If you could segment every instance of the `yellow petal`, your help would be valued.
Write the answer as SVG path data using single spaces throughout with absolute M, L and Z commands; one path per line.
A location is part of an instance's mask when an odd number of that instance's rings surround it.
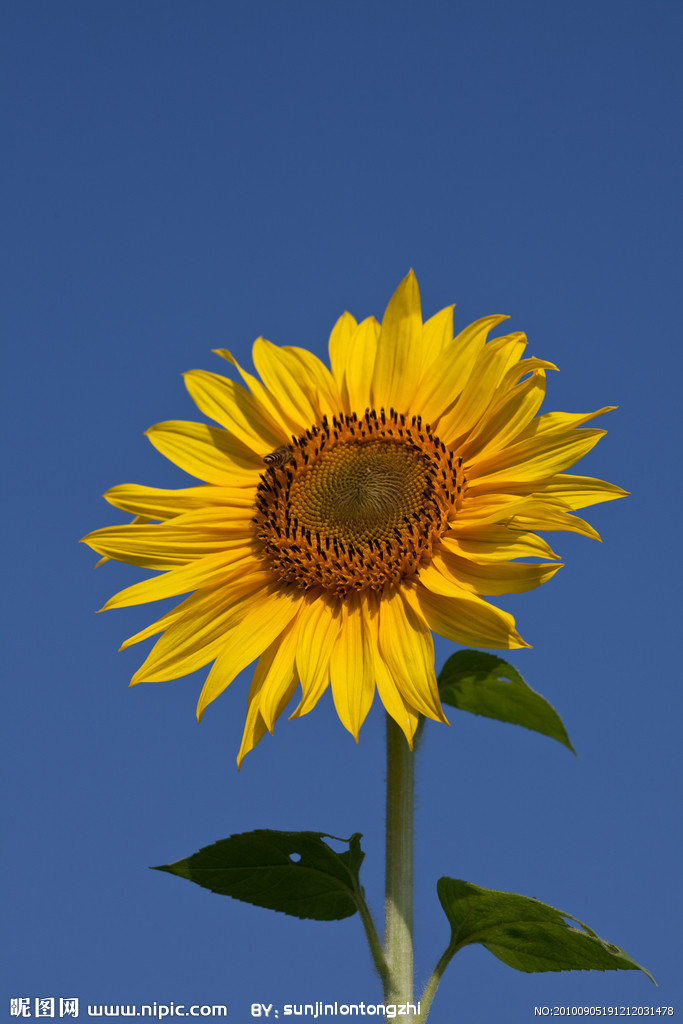
M 267 731 L 267 729 L 260 712 L 254 680 L 252 680 L 248 697 L 247 710 L 240 748 L 236 759 L 238 770 L 241 768 L 241 764 L 246 754 L 256 747 Z
M 333 376 L 323 362 L 312 353 L 302 348 L 288 346 L 280 350 L 288 361 L 293 373 L 298 375 L 304 387 L 310 398 L 311 405 L 315 411 L 318 421 L 324 416 L 330 418 L 343 410 L 339 389 Z
M 197 590 L 209 588 L 220 589 L 224 600 L 234 599 L 243 584 L 247 570 L 252 571 L 262 565 L 255 560 L 251 544 L 205 557 L 167 572 L 160 576 L 137 583 L 117 593 L 105 604 L 104 609 L 130 606 L 164 599 Z M 272 572 L 263 569 L 261 578 L 265 585 L 272 577 Z
M 169 523 L 153 524 L 134 524 L 102 528 L 84 537 L 82 541 L 98 553 L 127 563 L 158 570 L 167 570 L 213 553 L 217 553 L 232 545 L 243 546 L 249 535 L 242 525 L 226 524 L 226 528 L 220 533 L 215 531 L 185 530 L 173 521 Z
M 230 629 L 241 622 L 252 603 L 265 598 L 267 591 L 264 587 L 261 573 L 256 573 L 253 579 L 254 590 L 226 607 L 223 603 L 220 593 L 213 590 L 197 592 L 184 602 L 185 609 L 184 614 L 169 626 L 153 647 L 143 664 L 133 676 L 131 683 L 164 681 L 186 675 L 206 665 L 220 654 L 226 642 Z M 249 581 L 249 577 L 245 577 L 245 587 Z
M 465 437 L 485 414 L 494 399 L 496 391 L 509 368 L 520 359 L 527 342 L 524 334 L 518 332 L 490 341 L 479 356 L 470 376 L 455 405 L 435 422 L 434 426 L 441 440 L 448 445 L 456 445 L 459 439 Z
M 341 606 L 341 628 L 333 648 L 329 669 L 333 700 L 340 720 L 358 742 L 359 730 L 369 711 L 373 700 L 375 688 L 374 662 L 365 624 L 365 602 L 358 594 L 350 593 Z
M 231 353 L 226 349 L 214 349 L 213 352 L 232 364 L 237 369 L 262 411 L 268 418 L 275 432 L 279 432 L 280 428 L 284 428 L 287 435 L 296 434 L 297 432 L 287 418 L 286 412 L 279 400 L 277 394 L 272 395 L 256 377 L 244 370 Z
M 515 443 L 504 449 L 481 459 L 474 458 L 471 469 L 466 467 L 465 472 L 475 486 L 495 484 L 500 490 L 504 489 L 501 485 L 508 480 L 516 482 L 542 480 L 572 465 L 593 448 L 606 431 L 593 428 L 583 429 L 564 429 L 540 434 Z
M 439 358 L 453 342 L 453 304 L 443 309 L 424 322 L 422 329 L 422 347 L 423 357 L 422 370 L 426 369 Z
M 310 358 L 305 362 L 291 350 L 280 348 L 260 337 L 253 344 L 253 359 L 260 376 L 271 393 L 276 394 L 279 402 L 286 414 L 288 423 L 292 428 L 292 433 L 296 435 L 302 434 L 321 419 L 321 402 L 312 381 L 312 361 L 317 358 L 308 353 Z M 328 385 L 333 379 L 320 363 L 319 373 L 325 372 L 329 378 Z
M 240 604 L 240 617 L 227 621 L 223 636 L 223 648 L 211 669 L 202 690 L 197 707 L 197 716 L 199 721 L 207 706 L 226 689 L 236 676 L 261 654 L 286 628 L 298 612 L 299 596 L 291 589 L 284 590 L 280 585 L 272 585 L 248 596 Z
M 365 606 L 365 634 L 370 648 L 377 690 L 385 710 L 401 728 L 411 749 L 413 748 L 413 738 L 419 722 L 419 712 L 406 700 L 396 684 L 380 653 L 379 646 L 379 616 L 380 598 L 378 594 L 369 590 L 364 596 Z
M 545 372 L 540 369 L 513 390 L 505 393 L 484 415 L 468 436 L 463 444 L 458 446 L 458 454 L 467 461 L 476 457 L 480 459 L 495 451 L 500 451 L 512 442 L 520 434 L 535 415 L 542 404 L 546 388 Z
M 176 530 L 179 536 L 191 531 L 198 536 L 214 537 L 218 535 L 223 537 L 236 536 L 240 531 L 246 535 L 253 536 L 253 513 L 256 496 L 256 491 L 245 488 L 240 490 L 248 501 L 238 506 L 220 504 L 183 512 L 161 525 Z
M 413 740 L 420 718 L 419 714 L 405 698 L 395 684 L 389 670 L 379 654 L 375 660 L 375 671 L 377 690 L 383 705 L 386 711 L 403 731 L 410 749 L 413 750 Z
M 317 587 L 305 593 L 305 604 L 301 611 L 301 623 L 297 642 L 296 665 L 302 688 L 302 700 L 291 717 L 298 717 L 308 713 L 313 708 L 328 685 L 329 681 L 329 666 L 332 650 L 340 629 L 341 618 L 339 600 Z
M 184 375 L 186 387 L 200 411 L 215 421 L 260 458 L 290 440 L 287 432 L 281 427 L 276 427 L 251 394 L 244 388 L 235 382 L 219 375 L 200 370 L 193 370 Z
M 529 494 L 507 493 L 507 482 L 505 488 L 497 489 L 495 484 L 490 484 L 490 494 L 482 487 L 482 493 L 472 494 L 479 489 L 470 485 L 462 505 L 449 523 L 452 531 L 457 534 L 464 533 L 471 533 L 481 527 L 491 525 L 508 525 L 513 516 L 523 513 L 528 508 L 537 508 L 540 499 L 535 493 Z M 529 482 L 524 487 L 525 492 L 529 491 Z
M 416 412 L 419 412 L 425 422 L 433 426 L 444 413 L 451 408 L 467 383 L 479 354 L 483 349 L 489 333 L 498 324 L 508 317 L 497 315 L 483 318 L 470 325 L 458 334 L 433 361 L 425 373 L 416 396 Z
M 197 600 L 206 600 L 206 594 L 198 595 L 192 594 L 173 609 L 137 633 L 127 639 L 120 645 L 119 652 L 150 637 L 162 632 L 181 619 L 188 609 L 195 606 Z
M 166 457 L 188 473 L 208 483 L 220 485 L 239 485 L 257 483 L 259 473 L 263 470 L 262 461 L 244 445 L 225 431 L 202 424 L 182 421 L 170 421 L 152 426 L 146 433 L 153 446 Z
M 532 373 L 537 370 L 545 370 L 550 369 L 558 372 L 557 365 L 549 361 L 540 359 L 536 357 L 529 357 L 513 363 L 507 370 L 502 379 L 499 390 L 502 392 L 508 391 L 513 391 L 518 382 L 525 376 Z
M 267 729 L 272 732 L 274 724 L 291 698 L 298 683 L 298 674 L 296 664 L 296 654 L 303 602 L 301 602 L 297 615 L 283 632 L 260 658 L 255 675 L 261 682 L 259 701 L 260 712 Z
M 433 555 L 431 563 L 420 570 L 419 578 L 422 585 L 434 592 L 447 596 L 452 592 L 458 595 L 461 589 L 484 596 L 499 596 L 510 593 L 519 593 L 534 589 L 545 582 L 561 568 L 562 564 L 511 562 L 479 563 L 445 552 Z
M 517 497 L 513 494 L 501 493 L 483 494 L 475 498 L 468 497 L 466 504 L 451 523 L 451 536 L 474 536 L 481 526 L 500 525 L 522 532 L 532 530 L 559 530 L 579 533 L 600 540 L 599 534 L 587 523 L 576 516 L 570 515 L 571 507 L 561 499 L 535 491 L 525 497 Z M 505 482 L 511 491 L 517 489 Z M 534 481 L 532 487 L 540 486 Z
M 524 510 L 515 514 L 510 521 L 510 525 L 521 530 L 551 530 L 577 533 L 601 541 L 600 535 L 589 523 L 577 516 L 570 514 L 562 502 L 556 501 L 548 497 L 544 497 L 531 504 Z
M 576 428 L 593 419 L 610 411 L 614 411 L 618 407 L 608 406 L 589 413 L 581 414 L 574 414 L 559 412 L 546 413 L 537 417 L 530 423 L 521 438 L 536 436 L 547 433 L 553 433 L 570 428 Z
M 347 361 L 348 361 L 352 338 L 358 324 L 355 319 L 349 312 L 344 312 L 337 321 L 331 332 L 328 345 L 330 359 L 331 371 L 344 404 L 344 410 L 347 414 L 352 411 L 348 403 L 348 390 L 345 383 Z
M 292 622 L 283 632 L 264 652 L 259 658 L 249 691 L 247 715 L 241 744 L 237 759 L 238 768 L 247 753 L 253 749 L 267 731 L 272 731 L 273 723 L 282 713 L 293 695 L 298 682 L 295 666 L 296 626 Z
M 490 649 L 530 647 L 517 633 L 512 616 L 493 606 L 481 598 L 464 590 L 457 594 L 451 592 L 447 595 L 437 594 L 419 584 L 415 593 L 420 608 L 431 630 L 439 635 L 463 645 Z
M 570 509 L 578 509 L 591 505 L 627 496 L 629 492 L 616 485 L 596 478 L 559 474 L 545 481 L 541 487 L 534 485 L 534 489 L 540 493 L 561 499 Z
M 116 486 L 105 492 L 104 497 L 113 506 L 133 514 L 154 519 L 167 519 L 189 511 L 202 509 L 207 506 L 224 505 L 246 509 L 253 508 L 254 496 L 248 489 L 205 485 L 181 489 L 157 488 L 133 484 L 124 484 Z
M 377 348 L 372 388 L 374 408 L 393 408 L 400 412 L 407 412 L 418 385 L 422 364 L 422 322 L 419 289 L 412 269 L 398 287 L 389 302 L 383 318 Z
M 559 559 L 547 542 L 534 533 L 514 530 L 506 526 L 491 525 L 474 528 L 470 533 L 463 531 L 457 532 L 451 531 L 440 538 L 440 546 L 449 552 L 480 563 L 506 561 L 517 558 L 532 557 Z
M 440 703 L 434 668 L 434 649 L 430 630 L 419 610 L 404 599 L 404 588 L 386 588 L 381 596 L 378 634 L 380 655 L 398 689 L 406 701 L 419 712 L 438 721 L 446 722 Z
M 360 416 L 373 404 L 372 393 L 372 384 L 380 326 L 375 317 L 370 317 L 358 324 L 353 334 L 348 350 L 344 380 L 344 384 L 348 398 L 349 413 L 355 412 Z
M 332 371 L 341 399 L 343 411 L 348 414 L 355 412 L 359 415 L 372 405 L 371 386 L 375 362 L 380 326 L 374 317 L 368 318 L 358 325 L 350 313 L 344 313 L 335 325 L 329 339 L 329 348 Z

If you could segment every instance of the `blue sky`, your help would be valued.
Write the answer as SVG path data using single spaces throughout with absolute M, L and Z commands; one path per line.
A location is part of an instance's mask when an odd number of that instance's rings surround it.
M 535 1005 L 674 1005 L 680 1013 L 680 673 L 679 664 L 680 352 L 677 326 L 681 236 L 680 5 L 661 2 L 310 3 L 30 2 L 5 7 L 3 31 L 6 335 L 3 411 L 7 492 L 4 564 L 6 950 L 3 954 L 3 1013 L 11 996 L 77 996 L 85 1002 L 228 1003 L 233 1021 L 247 1021 L 251 1002 L 381 1001 L 357 916 L 339 924 L 303 922 L 213 895 L 147 867 L 175 860 L 228 834 L 264 827 L 364 834 L 364 884 L 378 914 L 382 897 L 383 721 L 378 701 L 355 746 L 327 700 L 300 722 L 283 719 L 236 773 L 249 671 L 196 724 L 194 711 L 203 676 L 127 689 L 140 651 L 116 652 L 121 640 L 150 621 L 154 608 L 93 614 L 111 594 L 142 575 L 114 563 L 93 572 L 94 556 L 76 540 L 91 529 L 121 520 L 100 495 L 118 482 L 184 487 L 192 482 L 154 451 L 142 434 L 155 421 L 196 417 L 179 375 L 188 368 L 225 369 L 210 349 L 227 346 L 247 365 L 255 336 L 324 353 L 330 329 L 342 311 L 377 316 L 410 266 L 416 269 L 426 315 L 456 301 L 456 325 L 496 312 L 530 337 L 529 353 L 557 363 L 544 408 L 583 412 L 613 403 L 606 437 L 578 471 L 620 483 L 632 496 L 586 512 L 605 543 L 564 534 L 551 538 L 567 567 L 535 593 L 500 599 L 534 649 L 509 655 L 529 683 L 558 707 L 580 758 L 537 734 L 462 714 L 447 728 L 429 725 L 418 768 L 416 960 L 418 982 L 426 980 L 449 935 L 434 889 L 440 874 L 535 896 L 581 918 L 654 972 L 658 990 L 640 973 L 518 975 L 477 946 L 460 953 L 444 977 L 431 1020 L 487 1024 L 530 1019 Z M 437 643 L 438 667 L 455 646 Z

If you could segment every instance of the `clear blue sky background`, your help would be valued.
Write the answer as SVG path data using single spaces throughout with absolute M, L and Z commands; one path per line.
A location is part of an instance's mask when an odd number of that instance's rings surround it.
M 383 719 L 376 703 L 356 747 L 325 698 L 310 717 L 278 726 L 236 772 L 249 672 L 195 723 L 201 676 L 127 689 L 141 651 L 116 652 L 119 642 L 152 619 L 154 607 L 94 615 L 109 595 L 144 575 L 113 563 L 93 572 L 93 553 L 75 542 L 86 532 L 122 519 L 100 496 L 122 481 L 181 487 L 191 482 L 152 449 L 142 432 L 158 420 L 197 417 L 179 375 L 189 368 L 226 369 L 209 350 L 228 346 L 246 364 L 256 335 L 326 353 L 328 332 L 341 311 L 380 316 L 398 281 L 414 266 L 427 315 L 454 301 L 459 327 L 486 313 L 508 313 L 510 329 L 527 331 L 531 354 L 556 362 L 544 408 L 582 412 L 613 403 L 608 435 L 580 468 L 630 489 L 632 497 L 588 512 L 605 543 L 563 534 L 553 539 L 567 566 L 540 591 L 501 601 L 534 647 L 509 658 L 559 710 L 580 756 L 527 731 L 456 713 L 451 728 L 429 726 L 418 769 L 417 978 L 425 981 L 448 936 L 433 886 L 441 874 L 533 895 L 583 919 L 654 972 L 658 990 L 640 973 L 522 975 L 473 946 L 456 956 L 435 1002 L 434 1023 L 495 1024 L 533 1019 L 533 1005 L 683 1005 L 680 966 L 680 361 L 681 7 L 673 2 L 285 2 L 25 2 L 5 6 L 1 62 L 5 109 L 5 263 L 3 643 L 6 769 L 2 1013 L 11 996 L 77 996 L 85 1002 L 228 1003 L 235 1024 L 247 1020 L 251 1002 L 380 1001 L 358 917 L 336 924 L 303 922 L 219 897 L 147 867 L 172 861 L 231 833 L 265 827 L 365 834 L 364 885 L 378 914 L 382 892 Z M 455 645 L 438 642 L 439 667 Z

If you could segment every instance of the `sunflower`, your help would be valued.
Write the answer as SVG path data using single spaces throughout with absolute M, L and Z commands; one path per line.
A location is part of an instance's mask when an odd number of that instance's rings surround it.
M 601 480 L 564 474 L 606 432 L 582 425 L 613 407 L 586 414 L 539 413 L 550 362 L 523 356 L 527 338 L 518 332 L 488 340 L 489 333 L 507 317 L 485 316 L 454 336 L 452 305 L 423 322 L 417 280 L 411 271 L 393 294 L 380 325 L 372 316 L 359 323 L 347 312 L 337 321 L 329 341 L 331 370 L 309 351 L 256 339 L 252 360 L 261 380 L 242 369 L 227 349 L 216 352 L 236 369 L 247 387 L 223 376 L 197 369 L 186 374 L 186 385 L 199 410 L 219 426 L 180 421 L 163 422 L 147 431 L 151 442 L 167 458 L 203 483 L 176 491 L 124 483 L 104 495 L 112 505 L 136 516 L 134 523 L 97 530 L 83 539 L 98 554 L 162 573 L 115 594 L 104 608 L 121 607 L 188 594 L 175 608 L 125 642 L 123 648 L 161 633 L 131 683 L 170 680 L 212 664 L 199 698 L 197 717 L 256 658 L 238 764 L 274 724 L 301 683 L 301 698 L 292 718 L 310 712 L 329 685 L 339 719 L 356 739 L 377 690 L 385 708 L 411 743 L 421 714 L 445 723 L 435 675 L 432 632 L 469 647 L 505 648 L 527 647 L 511 616 L 485 599 L 539 587 L 561 567 L 556 554 L 534 531 L 567 530 L 600 539 L 592 526 L 571 513 L 585 506 L 625 495 L 625 491 Z

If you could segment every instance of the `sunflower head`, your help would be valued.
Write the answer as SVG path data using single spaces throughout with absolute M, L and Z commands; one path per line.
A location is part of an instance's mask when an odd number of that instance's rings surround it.
M 236 369 L 244 384 L 203 370 L 187 373 L 186 384 L 199 409 L 219 426 L 177 421 L 152 426 L 147 435 L 159 451 L 202 483 L 178 491 L 123 484 L 104 495 L 113 505 L 137 516 L 132 524 L 101 529 L 83 538 L 97 553 L 161 573 L 115 595 L 104 607 L 120 607 L 188 593 L 176 608 L 127 641 L 124 646 L 161 634 L 132 682 L 170 680 L 213 662 L 199 699 L 198 715 L 256 658 L 239 761 L 274 724 L 300 684 L 302 696 L 292 717 L 308 713 L 329 686 L 340 720 L 356 738 L 376 692 L 411 744 L 421 714 L 445 723 L 435 677 L 432 632 L 475 648 L 527 647 L 510 616 L 486 599 L 539 586 L 560 568 L 558 557 L 536 531 L 563 530 L 598 536 L 574 511 L 627 493 L 603 481 L 565 473 L 605 432 L 583 425 L 612 407 L 586 414 L 540 413 L 549 361 L 523 357 L 527 338 L 518 332 L 489 340 L 489 334 L 505 317 L 487 316 L 454 335 L 452 306 L 423 322 L 417 281 L 411 271 L 392 296 L 380 325 L 373 317 L 359 323 L 346 312 L 330 336 L 330 369 L 306 349 L 276 346 L 259 337 L 252 358 L 260 379 L 243 370 L 226 349 L 217 353 Z

